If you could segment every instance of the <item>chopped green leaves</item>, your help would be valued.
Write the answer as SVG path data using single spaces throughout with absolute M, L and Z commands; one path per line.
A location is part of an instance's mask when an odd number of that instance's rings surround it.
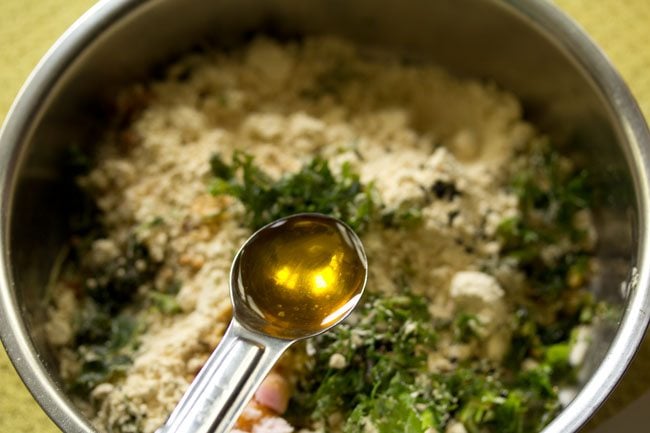
M 149 256 L 148 249 L 133 236 L 130 236 L 117 258 L 102 264 L 91 263 L 78 269 L 82 277 L 85 300 L 73 324 L 75 332 L 75 343 L 79 348 L 80 371 L 70 382 L 71 389 L 86 395 L 98 384 L 111 381 L 125 373 L 132 361 L 131 356 L 138 344 L 138 337 L 142 331 L 142 326 L 132 308 L 142 297 L 139 289 L 151 281 L 158 267 Z M 166 309 L 171 313 L 174 307 L 170 300 L 157 298 L 150 293 L 152 302 L 161 304 L 161 310 Z M 78 255 L 83 255 L 84 251 L 78 251 Z
M 412 382 L 412 377 L 404 377 L 398 373 L 392 378 L 384 391 L 362 396 L 358 405 L 353 409 L 348 418 L 343 429 L 343 433 L 356 433 L 362 431 L 376 431 L 380 433 L 392 433 L 396 432 L 415 433 L 424 433 L 427 429 L 438 427 L 436 419 L 441 414 L 435 413 L 432 408 L 428 407 L 431 403 L 427 401 L 428 395 L 420 386 Z
M 177 314 L 182 312 L 182 309 L 177 299 L 177 295 L 181 287 L 181 282 L 175 279 L 162 290 L 152 290 L 148 292 L 149 299 L 152 303 L 153 307 L 160 311 L 161 313 L 169 315 Z
M 159 310 L 161 313 L 171 315 L 180 313 L 182 310 L 174 294 L 165 293 L 154 291 L 149 292 L 149 298 L 150 298 L 155 308 Z
M 210 160 L 212 172 L 215 177 L 210 189 L 213 195 L 227 194 L 239 199 L 246 209 L 246 224 L 253 229 L 257 229 L 275 220 L 295 213 L 310 212 L 322 213 L 339 218 L 358 231 L 362 231 L 369 223 L 375 207 L 370 187 L 362 185 L 357 174 L 347 165 L 342 165 L 340 174 L 336 175 L 332 172 L 326 160 L 319 157 L 315 158 L 298 172 L 275 180 L 256 166 L 253 157 L 241 152 L 235 152 L 230 164 L 225 163 L 218 155 L 214 155 Z
M 225 163 L 218 154 L 213 154 L 210 160 L 210 166 L 212 174 L 218 179 L 227 180 L 232 179 L 235 174 L 234 167 L 237 163 L 237 165 L 242 165 L 242 161 L 240 155 L 233 156 L 233 162 L 232 166 Z
M 454 336 L 457 340 L 463 343 L 466 343 L 480 334 L 481 321 L 479 319 L 476 315 L 461 312 L 456 315 L 454 322 L 454 326 L 453 330 Z
M 350 413 L 363 399 L 373 396 L 377 397 L 391 387 L 391 383 L 398 373 L 412 377 L 426 368 L 427 349 L 435 344 L 436 335 L 427 307 L 427 299 L 413 294 L 388 297 L 368 299 L 348 321 L 312 341 L 317 348 L 315 365 L 301 384 L 294 398 L 293 406 L 299 414 L 309 413 L 313 419 L 324 419 L 334 411 L 343 410 Z M 342 369 L 331 368 L 329 362 L 336 353 L 346 358 L 346 366 Z
M 342 432 L 375 431 L 379 433 L 410 432 L 425 433 L 429 427 L 441 432 L 454 420 L 462 423 L 469 433 L 495 432 L 521 433 L 540 430 L 558 409 L 556 390 L 551 384 L 552 368 L 544 366 L 513 374 L 502 368 L 480 360 L 466 361 L 447 371 L 430 373 L 427 363 L 428 352 L 435 351 L 439 332 L 464 333 L 471 334 L 470 328 L 477 325 L 477 317 L 462 314 L 455 322 L 437 325 L 427 309 L 428 299 L 411 294 L 370 298 L 349 321 L 312 341 L 315 347 L 314 363 L 300 384 L 291 405 L 293 422 L 306 425 L 316 421 L 327 424 L 330 415 L 337 413 L 343 417 Z M 346 360 L 345 368 L 332 368 L 328 362 L 333 354 L 343 355 Z M 549 357 L 561 357 L 561 349 L 549 351 Z
M 132 316 L 125 314 L 112 318 L 100 311 L 96 311 L 96 315 L 89 315 L 87 308 L 79 319 L 83 321 L 79 326 L 79 330 L 85 330 L 84 334 L 78 331 L 77 336 L 81 358 L 81 370 L 70 386 L 78 392 L 87 393 L 99 384 L 110 381 L 116 377 L 125 373 L 132 361 L 130 354 L 137 345 L 137 336 L 141 331 L 138 321 Z M 90 329 L 92 335 L 87 334 Z
M 504 220 L 496 232 L 501 241 L 503 255 L 513 261 L 526 278 L 524 289 L 515 306 L 516 310 L 512 325 L 513 332 L 508 353 L 504 365 L 512 371 L 521 371 L 515 379 L 522 392 L 534 393 L 545 400 L 530 405 L 530 411 L 544 422 L 557 410 L 556 386 L 575 382 L 575 371 L 569 362 L 571 347 L 571 332 L 578 325 L 593 318 L 594 301 L 585 288 L 589 277 L 592 252 L 584 228 L 580 223 L 581 212 L 589 207 L 592 196 L 587 171 L 574 169 L 566 158 L 562 157 L 545 142 L 532 143 L 530 151 L 517 168 L 511 186 L 519 198 L 519 216 Z
M 213 195 L 227 194 L 241 201 L 246 210 L 246 224 L 253 229 L 259 228 L 272 221 L 295 213 L 312 212 L 327 214 L 341 219 L 357 231 L 364 231 L 372 222 L 377 221 L 386 228 L 405 229 L 416 227 L 422 222 L 421 206 L 416 205 L 386 210 L 377 199 L 372 184 L 364 185 L 360 182 L 359 177 L 347 163 L 342 166 L 338 175 L 331 170 L 327 161 L 320 157 L 315 157 L 298 172 L 286 175 L 276 181 L 254 164 L 254 157 L 242 152 L 235 152 L 229 165 L 217 153 L 212 156 L 210 162 L 211 170 L 214 178 L 209 189 Z M 456 190 L 447 185 L 441 193 L 446 197 L 450 194 L 459 194 Z
M 143 244 L 139 243 L 135 237 L 131 236 L 128 240 L 122 255 L 116 259 L 97 267 L 87 270 L 88 274 L 92 276 L 86 280 L 86 292 L 99 306 L 112 314 L 116 314 L 119 310 L 130 303 L 135 297 L 140 286 L 150 281 L 156 270 L 156 266 L 149 258 L 148 250 Z
M 518 169 L 512 181 L 512 188 L 519 198 L 520 204 L 520 216 L 504 220 L 498 228 L 497 234 L 501 241 L 503 254 L 516 260 L 519 267 L 526 275 L 530 283 L 530 296 L 543 302 L 554 302 L 570 289 L 582 286 L 587 275 L 590 252 L 584 242 L 585 232 L 576 221 L 578 212 L 588 207 L 591 200 L 587 171 L 573 169 L 566 159 L 550 148 L 547 142 L 533 144 L 530 155 Z

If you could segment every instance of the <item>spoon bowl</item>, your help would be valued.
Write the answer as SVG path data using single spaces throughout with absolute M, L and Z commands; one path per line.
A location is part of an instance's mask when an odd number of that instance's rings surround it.
M 231 297 L 234 307 L 234 315 L 248 329 L 283 339 L 300 339 L 316 335 L 340 323 L 358 303 L 366 283 L 367 275 L 367 261 L 361 242 L 352 229 L 337 219 L 320 214 L 298 214 L 269 224 L 249 238 L 235 257 L 231 271 Z

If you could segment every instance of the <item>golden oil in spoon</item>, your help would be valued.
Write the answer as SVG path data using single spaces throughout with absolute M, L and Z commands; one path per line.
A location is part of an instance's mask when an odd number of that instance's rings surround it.
M 239 262 L 236 267 L 238 274 L 234 276 L 241 291 L 238 296 L 246 306 L 246 310 L 256 316 L 262 330 L 269 335 L 279 338 L 294 338 L 298 335 L 315 334 L 330 327 L 354 307 L 365 284 L 367 264 L 360 242 L 351 229 L 335 219 L 317 214 L 302 214 L 279 221 L 269 226 L 250 239 L 239 255 Z

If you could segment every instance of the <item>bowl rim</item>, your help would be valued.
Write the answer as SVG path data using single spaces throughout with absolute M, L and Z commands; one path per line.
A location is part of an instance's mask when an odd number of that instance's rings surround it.
M 619 381 L 641 342 L 650 318 L 650 231 L 646 230 L 650 212 L 650 134 L 644 117 L 625 83 L 604 54 L 577 24 L 551 3 L 532 0 L 487 0 L 522 17 L 577 64 L 584 75 L 592 81 L 593 86 L 621 130 L 619 139 L 629 144 L 625 150 L 628 167 L 631 172 L 638 216 L 638 233 L 637 266 L 628 283 L 628 301 L 616 335 L 598 368 L 572 402 L 544 429 L 542 433 L 564 433 L 577 431 L 595 412 Z M 43 409 L 61 430 L 72 433 L 87 433 L 95 430 L 73 405 L 49 376 L 22 321 L 9 266 L 12 253 L 8 250 L 12 203 L 20 166 L 25 156 L 25 143 L 29 141 L 33 126 L 43 114 L 42 106 L 52 94 L 59 79 L 80 53 L 107 28 L 145 4 L 152 4 L 151 0 L 100 0 L 75 22 L 51 47 L 29 76 L 12 105 L 0 130 L 0 337 L 10 359 L 24 383 Z
M 650 202 L 650 133 L 644 116 L 625 82 L 605 54 L 576 22 L 550 2 L 519 2 L 515 0 L 506 0 L 510 5 L 529 18 L 547 37 L 554 36 L 551 40 L 573 60 L 577 63 L 583 73 L 589 78 L 621 130 L 619 141 L 626 141 L 630 145 L 623 150 L 631 173 L 638 217 L 637 224 L 637 238 L 636 265 L 625 283 L 627 303 L 616 334 L 601 363 L 577 395 L 541 433 L 558 433 L 575 432 L 587 422 L 610 394 L 625 372 L 645 335 L 649 320 L 648 309 L 650 301 L 650 232 L 647 228 Z

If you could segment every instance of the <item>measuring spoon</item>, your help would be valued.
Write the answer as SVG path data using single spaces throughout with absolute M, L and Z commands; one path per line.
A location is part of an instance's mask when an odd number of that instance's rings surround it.
M 297 214 L 271 223 L 255 232 L 244 244 L 235 257 L 230 273 L 230 294 L 233 305 L 233 318 L 221 341 L 166 422 L 156 433 L 226 433 L 230 430 L 262 381 L 284 351 L 296 341 L 322 333 L 341 322 L 354 308 L 360 300 L 367 278 L 367 260 L 361 242 L 353 230 L 339 220 L 322 214 Z

